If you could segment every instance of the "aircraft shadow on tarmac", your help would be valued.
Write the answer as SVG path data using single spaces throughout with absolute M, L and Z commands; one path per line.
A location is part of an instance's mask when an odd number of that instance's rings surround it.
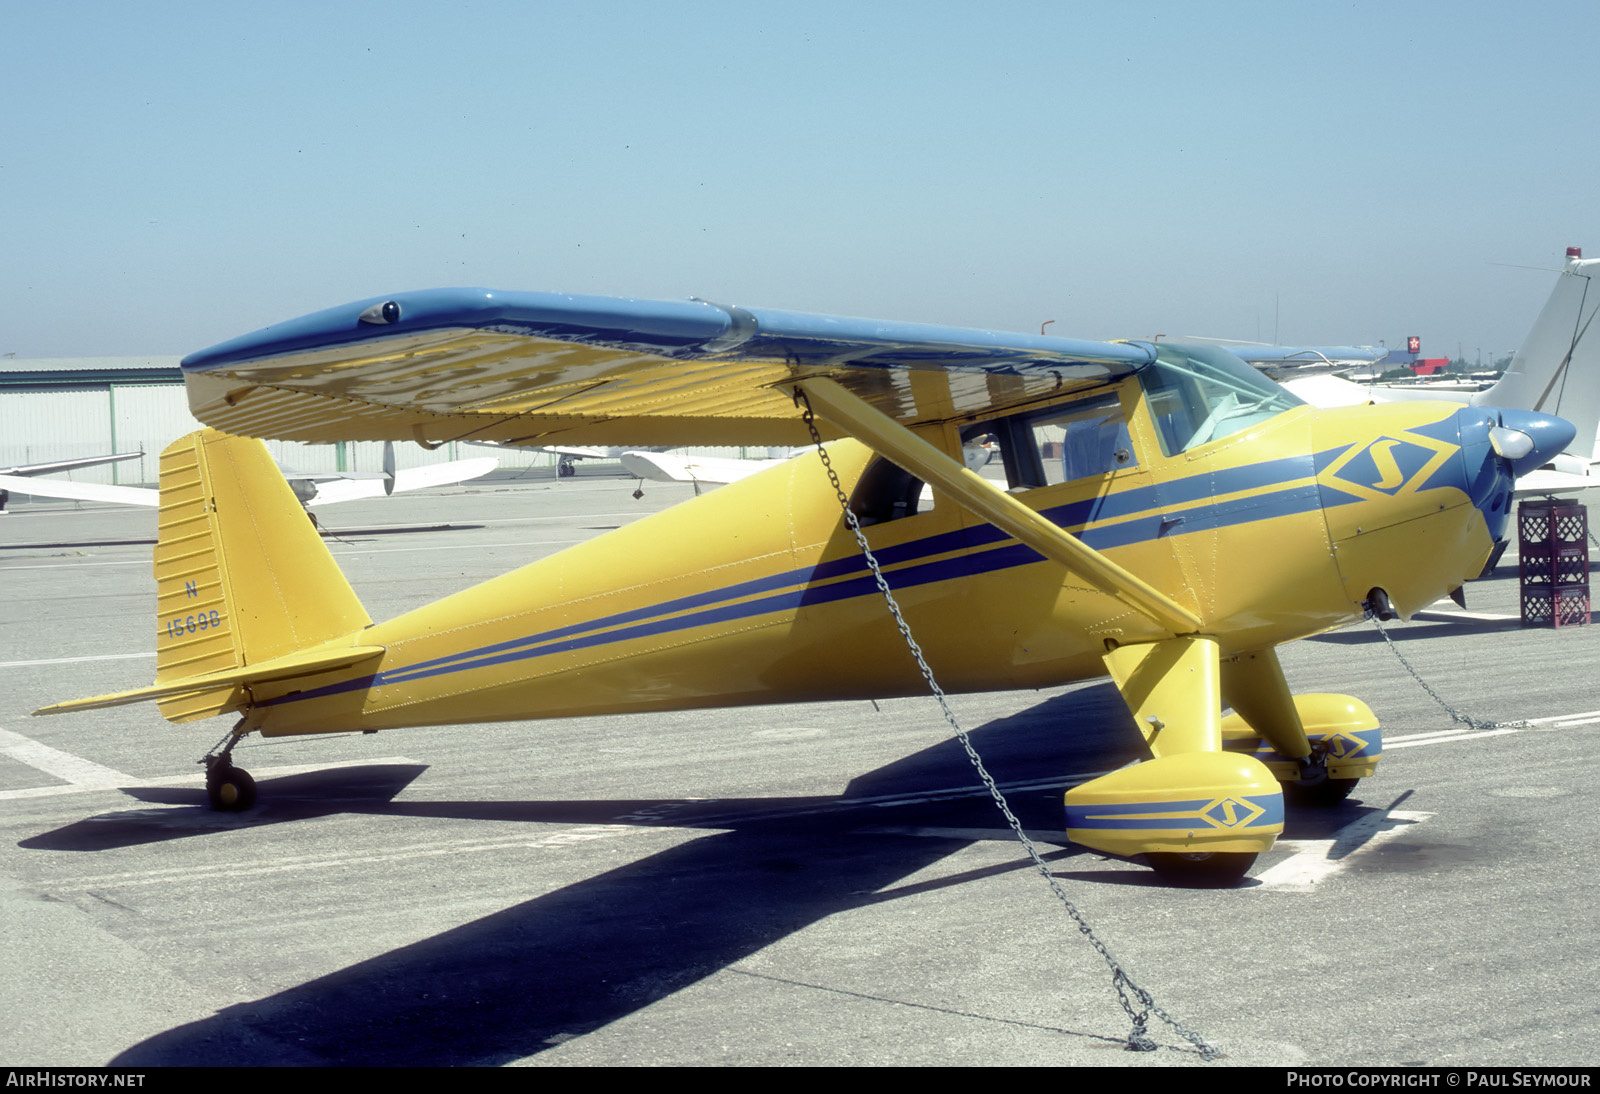
M 523 1058 L 632 1014 L 837 912 L 1030 867 L 1021 849 L 1009 863 L 884 892 L 898 881 L 969 844 L 966 837 L 896 834 L 913 828 L 1000 829 L 1004 824 L 986 795 L 928 800 L 928 792 L 978 783 L 959 745 L 951 740 L 855 778 L 840 798 L 697 802 L 529 801 L 505 803 L 389 801 L 423 770 L 411 764 L 354 768 L 262 780 L 262 804 L 242 818 L 212 822 L 211 831 L 299 821 L 340 812 L 521 822 L 616 823 L 619 815 L 662 813 L 662 825 L 709 828 L 707 834 L 370 960 L 150 1038 L 117 1056 L 115 1066 L 290 1064 L 491 1065 Z M 1135 758 L 1143 749 L 1117 691 L 1107 683 L 1061 695 L 971 733 L 997 782 L 1036 782 L 1053 773 L 1105 770 Z M 202 834 L 135 810 L 82 822 L 23 843 L 28 847 L 89 851 Z M 1017 792 L 1010 802 L 1026 829 L 1054 831 L 1061 825 L 1060 787 Z M 206 817 L 198 789 L 141 789 L 129 792 L 150 802 L 193 803 L 194 809 L 165 811 Z M 1154 884 L 1147 870 L 1112 871 L 1121 883 Z M 1072 1036 L 1121 1040 L 1115 1028 L 1097 1032 L 1060 1030 Z M 1051 862 L 1089 852 L 1044 847 Z M 1336 810 L 1348 820 L 1355 806 Z
M 1500 620 L 1473 619 L 1456 621 L 1424 620 L 1400 626 L 1389 625 L 1387 633 L 1396 643 L 1465 636 L 1480 635 L 1523 630 L 1524 626 L 1519 618 Z M 1350 627 L 1305 638 L 1307 642 L 1343 645 L 1359 645 L 1382 644 L 1385 637 L 1374 627 Z

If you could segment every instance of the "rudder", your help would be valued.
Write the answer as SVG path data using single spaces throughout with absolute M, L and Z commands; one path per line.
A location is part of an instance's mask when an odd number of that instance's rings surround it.
M 353 634 L 372 622 L 261 441 L 205 430 L 181 438 L 163 451 L 160 463 L 160 504 L 153 572 L 157 583 L 157 685 L 247 666 Z M 171 722 L 189 721 L 241 708 L 247 701 L 242 685 L 234 684 L 160 700 L 159 710 Z

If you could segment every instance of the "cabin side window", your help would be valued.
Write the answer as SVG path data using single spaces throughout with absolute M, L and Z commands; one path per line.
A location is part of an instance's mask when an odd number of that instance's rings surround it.
M 1042 485 L 1051 485 L 1104 475 L 1116 470 L 1137 465 L 1132 442 L 1120 402 L 1114 391 L 1099 397 L 1055 408 L 1045 414 L 1027 419 L 1030 448 L 1038 453 Z
M 870 464 L 858 482 L 850 498 L 850 508 L 860 525 L 865 527 L 914 515 L 932 508 L 932 496 L 922 481 L 885 458 L 879 457 Z
M 1003 465 L 1005 480 L 1014 491 L 1101 477 L 1116 471 L 1140 466 L 1118 393 L 1113 389 L 1084 399 L 969 427 L 963 437 L 984 434 L 992 436 L 996 459 L 991 458 L 991 466 Z
M 1117 390 L 1107 390 L 1093 396 L 1039 410 L 967 425 L 961 432 L 964 466 L 1003 489 L 1018 491 L 1100 477 L 1140 465 Z M 881 456 L 870 464 L 858 482 L 849 505 L 863 527 L 929 511 L 934 505 L 934 493 L 919 479 Z
M 935 494 L 923 481 L 880 456 L 870 464 L 858 482 L 850 501 L 850 507 L 863 527 L 931 511 L 935 506 Z M 1004 490 L 1006 479 L 1005 466 L 1000 457 L 1000 445 L 989 426 L 971 427 L 963 433 L 963 462 L 967 468 L 995 481 Z

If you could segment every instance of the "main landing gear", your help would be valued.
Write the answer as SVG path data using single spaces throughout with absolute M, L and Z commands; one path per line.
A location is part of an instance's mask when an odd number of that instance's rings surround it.
M 248 732 L 242 720 L 230 733 L 220 752 L 215 749 L 200 761 L 206 768 L 206 786 L 210 806 L 214 811 L 241 812 L 247 810 L 255 803 L 257 796 L 256 783 L 248 772 L 231 764 L 231 750 Z
M 1337 805 L 1350 795 L 1360 782 L 1360 778 L 1334 778 L 1329 773 L 1329 740 L 1325 737 L 1319 736 L 1311 741 L 1312 755 L 1297 762 L 1296 778 L 1282 778 L 1281 787 L 1286 803 L 1297 807 L 1322 808 Z
M 1144 735 L 1153 758 L 1076 786 L 1066 794 L 1067 834 L 1072 841 L 1106 853 L 1146 863 L 1165 883 L 1190 887 L 1236 886 L 1283 830 L 1285 803 L 1330 807 L 1347 798 L 1362 777 L 1373 775 L 1383 748 L 1377 719 L 1363 702 L 1348 696 L 1327 694 L 1292 695 L 1272 649 L 1223 657 L 1216 638 L 1187 634 L 1155 642 L 1108 648 L 1105 663 Z

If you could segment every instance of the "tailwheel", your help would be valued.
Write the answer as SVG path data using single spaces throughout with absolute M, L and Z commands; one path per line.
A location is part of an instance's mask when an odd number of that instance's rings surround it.
M 1235 886 L 1255 863 L 1258 854 L 1252 852 L 1165 852 L 1145 854 L 1146 862 L 1163 881 L 1174 886 L 1196 888 L 1219 888 Z
M 211 808 L 217 811 L 241 812 L 248 809 L 255 803 L 257 795 L 255 780 L 244 770 L 225 763 L 212 766 L 207 775 L 206 785 Z

